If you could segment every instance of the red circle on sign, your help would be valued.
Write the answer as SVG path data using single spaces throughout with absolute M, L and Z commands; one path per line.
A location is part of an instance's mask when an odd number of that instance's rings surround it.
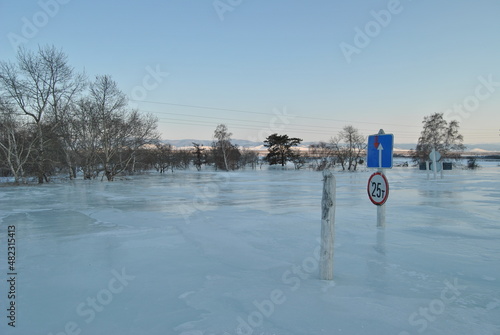
M 387 179 L 385 175 L 380 172 L 378 172 L 371 175 L 368 181 L 367 190 L 370 199 L 373 204 L 380 206 L 383 205 L 387 201 L 389 193 L 389 184 Z

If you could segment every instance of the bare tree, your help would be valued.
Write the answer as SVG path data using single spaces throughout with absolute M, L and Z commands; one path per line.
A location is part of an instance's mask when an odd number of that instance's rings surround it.
M 292 160 L 293 165 L 294 163 L 294 168 L 298 170 L 299 170 L 305 166 L 306 162 L 307 162 L 305 157 L 301 154 L 299 150 L 296 150 L 296 151 Z
M 316 144 L 311 144 L 308 149 L 308 154 L 310 158 L 314 159 L 313 168 L 319 171 L 326 169 L 332 168 L 335 164 L 336 159 L 334 150 L 332 144 L 324 142 L 320 142 Z
M 0 159 L 5 162 L 16 183 L 22 182 L 26 182 L 25 177 L 25 170 L 36 142 L 36 134 L 30 126 L 23 122 L 15 115 L 14 111 L 1 100 L 0 101 Z
M 50 139 L 46 138 L 44 131 L 54 131 L 53 127 L 47 127 L 47 123 L 56 127 L 71 103 L 75 95 L 82 90 L 83 81 L 81 77 L 75 77 L 72 69 L 67 64 L 67 57 L 63 52 L 52 46 L 40 47 L 37 52 L 32 52 L 20 47 L 17 56 L 17 63 L 0 62 L 0 86 L 8 102 L 15 106 L 22 113 L 31 118 L 35 125 L 37 136 L 37 147 L 33 154 L 37 170 L 38 182 L 48 181 L 46 166 L 47 156 L 46 148 L 50 143 Z
M 53 132 L 57 138 L 63 153 L 63 157 L 69 172 L 70 179 L 76 178 L 76 166 L 75 161 L 76 157 L 75 146 L 76 138 L 72 122 L 71 110 L 78 96 L 86 86 L 87 82 L 84 74 L 75 73 L 73 69 L 67 63 L 67 56 L 53 47 L 48 47 L 40 55 L 44 60 L 51 75 L 50 88 L 48 118 L 51 122 L 52 126 L 51 132 Z
M 149 144 L 154 144 L 159 136 L 157 132 L 157 119 L 151 115 L 142 115 L 136 110 L 128 110 L 125 96 L 109 76 L 98 76 L 90 86 L 87 97 L 80 96 L 87 83 L 83 74 L 78 74 L 68 65 L 66 55 L 52 46 L 41 47 L 35 52 L 19 49 L 16 62 L 0 62 L 1 131 L 0 138 L 0 154 L 9 170 L 16 180 L 24 177 L 27 171 L 36 175 L 39 183 L 47 182 L 50 173 L 68 168 L 70 178 L 75 178 L 78 167 L 82 167 L 85 179 L 96 178 L 102 170 L 108 180 L 113 180 L 114 176 L 124 171 L 135 172 L 139 150 Z
M 72 143 L 77 156 L 76 162 L 83 170 L 84 179 L 93 179 L 97 178 L 99 171 L 100 157 L 99 159 L 100 150 L 101 126 L 96 104 L 88 97 L 82 99 L 78 102 L 73 110 L 72 117 L 69 125 L 66 126 L 72 129 L 68 133 L 74 134 L 76 141 Z
M 157 119 L 151 115 L 142 115 L 136 110 L 129 111 L 126 107 L 127 103 L 126 97 L 118 88 L 116 82 L 113 81 L 110 76 L 98 76 L 90 88 L 90 98 L 95 107 L 96 119 L 99 132 L 99 150 L 104 173 L 108 181 L 112 181 L 116 175 L 126 170 L 134 160 L 137 150 L 143 146 L 149 144 L 154 144 L 158 138 L 157 127 Z
M 332 149 L 333 153 L 335 157 L 335 161 L 341 165 L 343 171 L 344 169 L 345 171 L 348 154 L 349 152 L 342 141 L 341 137 L 338 135 L 336 136 L 331 138 L 330 141 L 330 145 Z
M 177 168 L 181 169 L 185 169 L 189 168 L 190 165 L 193 157 L 192 154 L 191 150 L 187 149 L 177 149 L 173 151 L 174 163 L 174 167 Z
M 172 145 L 168 144 L 158 143 L 153 150 L 154 154 L 153 164 L 156 170 L 162 174 L 171 167 L 172 163 L 172 152 L 173 150 Z
M 259 154 L 257 151 L 246 148 L 241 149 L 240 165 L 243 167 L 250 164 L 253 170 L 254 169 L 255 169 L 259 161 Z
M 366 141 L 364 136 L 360 134 L 358 130 L 349 124 L 343 128 L 336 137 L 332 138 L 330 142 L 338 162 L 341 164 L 343 170 L 346 169 L 350 171 L 355 171 L 360 161 L 366 147 Z
M 229 171 L 231 167 L 230 165 L 234 165 L 235 164 L 230 164 L 229 159 L 231 155 L 233 157 L 237 154 L 233 152 L 238 149 L 231 144 L 231 139 L 232 133 L 229 132 L 225 124 L 219 124 L 216 128 L 214 132 L 213 152 L 214 160 L 216 167 L 220 168 L 224 170 Z

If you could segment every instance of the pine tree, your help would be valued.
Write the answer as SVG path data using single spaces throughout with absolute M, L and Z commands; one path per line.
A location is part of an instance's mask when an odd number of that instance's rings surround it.
M 299 145 L 303 140 L 299 138 L 289 138 L 288 135 L 279 135 L 276 133 L 267 137 L 264 142 L 264 146 L 268 148 L 268 153 L 265 159 L 269 162 L 270 165 L 280 164 L 284 167 L 287 161 L 292 161 L 296 160 L 299 155 L 298 153 L 292 150 L 292 147 Z

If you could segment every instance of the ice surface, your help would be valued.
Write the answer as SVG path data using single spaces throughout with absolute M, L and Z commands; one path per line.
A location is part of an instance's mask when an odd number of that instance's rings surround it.
M 376 228 L 376 207 L 367 199 L 366 184 L 371 171 L 355 173 L 336 173 L 337 195 L 334 282 L 319 281 L 317 257 L 320 233 L 321 173 L 312 171 L 250 170 L 234 172 L 183 171 L 165 175 L 138 176 L 114 182 L 77 181 L 36 186 L 0 187 L 0 277 L 1 334 L 123 334 L 172 334 L 181 335 L 242 334 L 479 334 L 500 334 L 500 166 L 490 164 L 477 171 L 454 170 L 446 173 L 444 179 L 428 180 L 426 173 L 412 168 L 396 168 L 387 171 L 391 193 L 387 204 L 387 227 L 383 230 Z M 15 224 L 17 232 L 17 267 L 16 328 L 7 325 L 7 228 Z

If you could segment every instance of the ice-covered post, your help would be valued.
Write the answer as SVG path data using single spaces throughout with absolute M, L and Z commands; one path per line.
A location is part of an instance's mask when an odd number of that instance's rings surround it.
M 385 203 L 384 204 L 377 206 L 377 227 L 380 228 L 385 228 L 385 220 L 386 216 Z M 385 169 L 382 168 L 382 164 L 380 162 L 379 165 L 378 172 L 380 172 L 384 177 L 385 175 Z M 385 135 L 384 129 L 380 129 L 378 133 L 380 135 Z
M 386 209 L 385 202 L 384 204 L 377 206 L 377 227 L 380 228 L 385 228 L 386 214 Z M 386 170 L 381 168 L 377 170 L 383 175 L 385 175 L 384 170 Z
M 320 280 L 333 280 L 333 268 L 334 246 L 334 238 L 335 234 L 334 229 L 335 218 L 336 186 L 335 177 L 331 171 L 325 170 L 323 173 L 323 185 L 322 206 L 321 237 L 320 260 Z
M 438 162 L 437 159 L 437 155 L 435 150 L 434 148 L 431 154 L 432 165 L 433 169 L 434 177 L 435 181 L 437 178 L 437 166 Z

